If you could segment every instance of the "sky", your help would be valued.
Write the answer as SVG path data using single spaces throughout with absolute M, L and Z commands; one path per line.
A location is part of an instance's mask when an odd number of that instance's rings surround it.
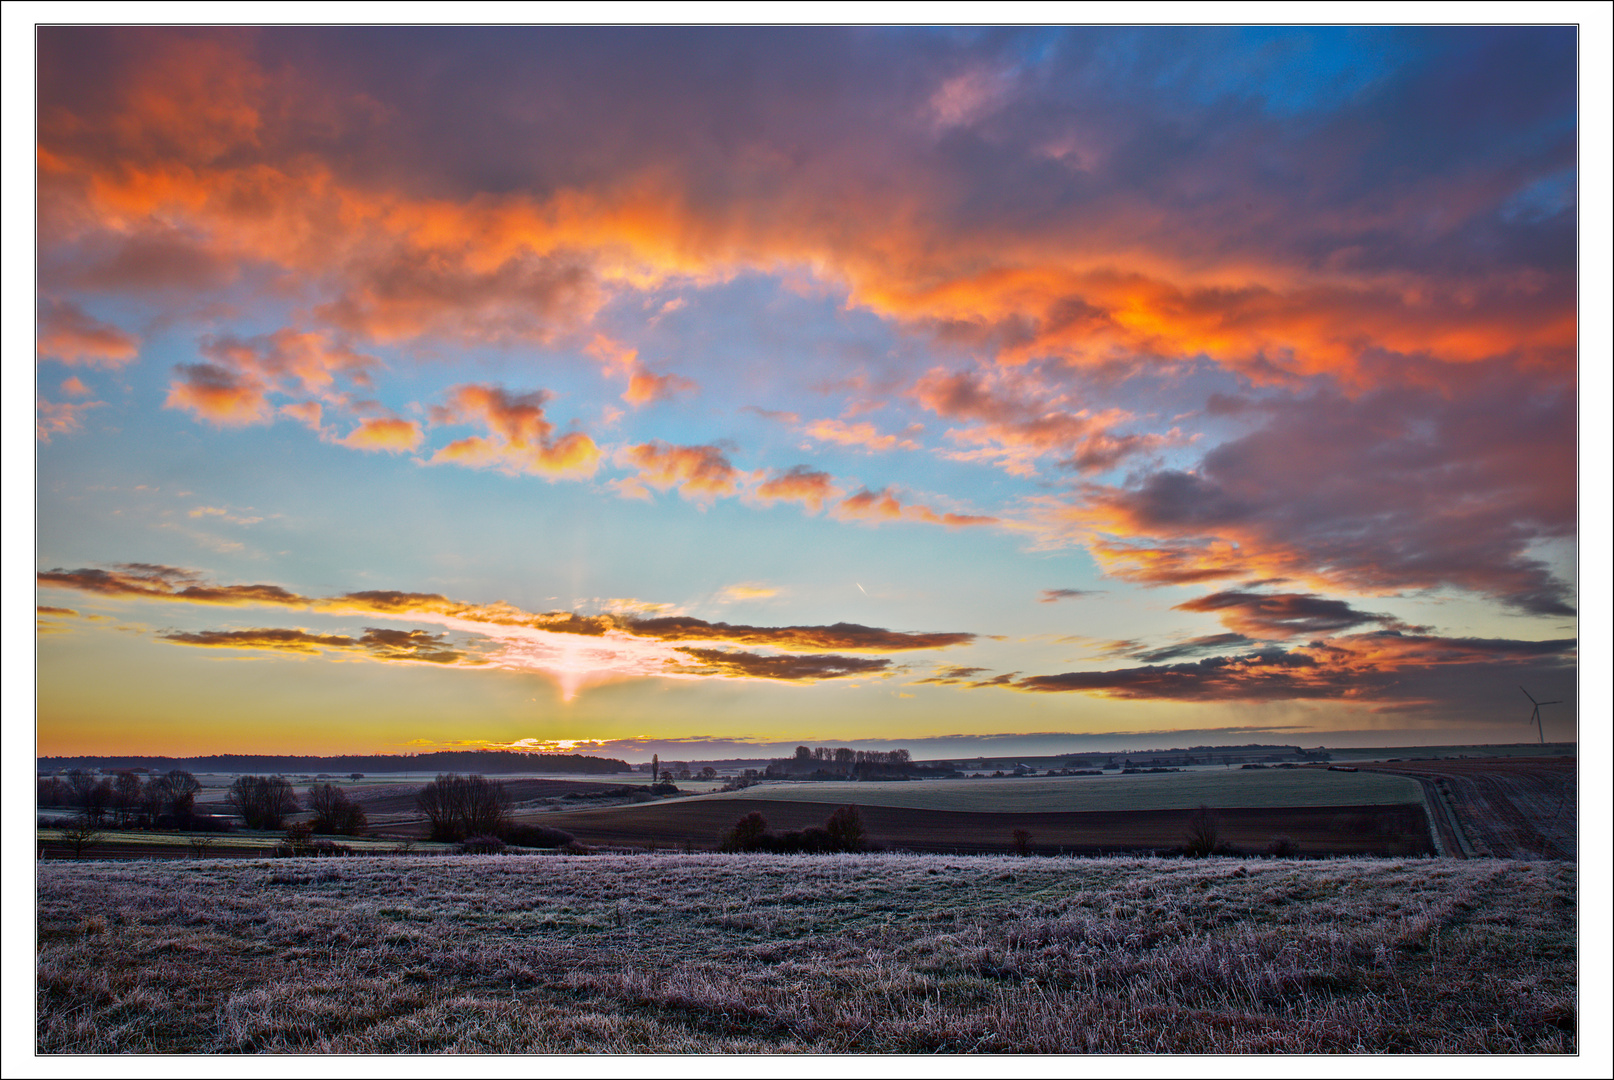
M 1534 742 L 1529 692 L 1551 742 L 1576 739 L 1581 614 L 1577 304 L 1581 182 L 1574 27 L 40 28 L 36 39 L 35 644 L 37 754 L 390 753 L 494 747 L 695 759 L 775 754 L 798 744 L 912 748 L 916 758 L 1258 742 L 1330 746 Z

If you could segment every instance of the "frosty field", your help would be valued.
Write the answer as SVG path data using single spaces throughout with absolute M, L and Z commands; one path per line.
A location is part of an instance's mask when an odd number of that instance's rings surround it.
M 694 855 L 382 858 L 39 864 L 38 1049 L 43 1053 L 180 1052 L 1039 1052 L 1459 1052 L 1566 1053 L 1575 1050 L 1575 869 L 1570 863 L 1372 859 L 1321 861 Z

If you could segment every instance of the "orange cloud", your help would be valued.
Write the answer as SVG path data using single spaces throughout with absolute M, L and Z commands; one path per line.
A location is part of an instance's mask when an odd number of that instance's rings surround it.
M 866 488 L 841 500 L 832 510 L 833 516 L 843 520 L 881 521 L 886 520 L 912 520 L 955 527 L 998 524 L 999 518 L 982 515 L 967 515 L 949 512 L 939 513 L 927 506 L 916 504 L 903 504 L 888 487 L 875 493 Z
M 120 240 L 191 235 L 213 260 L 268 265 L 317 283 L 330 299 L 315 309 L 328 325 L 375 339 L 543 340 L 584 327 L 613 292 L 729 280 L 742 271 L 803 273 L 846 292 L 849 304 L 944 338 L 983 343 L 1005 364 L 1051 356 L 1078 365 L 1204 357 L 1261 383 L 1330 372 L 1348 385 L 1365 386 L 1364 356 L 1377 351 L 1462 363 L 1507 356 L 1572 371 L 1577 330 L 1572 292 L 1548 288 L 1547 272 L 1474 258 L 1448 282 L 1391 261 L 1377 266 L 1370 248 L 1383 236 L 1415 232 L 1450 246 L 1468 218 L 1497 203 L 1495 165 L 1365 200 L 1312 180 L 1338 202 L 1320 206 L 1201 146 L 1158 180 L 1162 191 L 1200 189 L 1199 168 L 1225 176 L 1222 191 L 1178 208 L 1120 175 L 1095 174 L 1121 136 L 1085 132 L 1025 144 L 1006 130 L 989 182 L 1041 202 L 1051 170 L 1079 167 L 1086 196 L 1058 203 L 1059 214 L 975 212 L 986 178 L 963 162 L 936 162 L 934 124 L 970 127 L 989 114 L 1014 80 L 984 67 L 927 75 L 924 118 L 876 132 L 849 115 L 857 140 L 801 159 L 741 136 L 713 166 L 707 144 L 614 151 L 611 184 L 549 182 L 529 192 L 412 191 L 366 157 L 356 168 L 327 148 L 368 145 L 379 128 L 408 126 L 373 97 L 345 92 L 293 61 L 260 62 L 250 33 L 158 29 L 122 33 L 96 94 L 42 98 L 39 127 L 40 241 L 50 247 L 97 232 Z M 62 354 L 112 363 L 132 359 L 132 341 L 114 336 L 82 345 L 41 337 Z M 42 86 L 69 82 L 71 38 L 42 38 Z M 587 142 L 555 175 L 589 177 L 603 151 Z M 681 115 L 672 99 L 636 103 L 649 117 Z M 594 125 L 611 147 L 626 142 L 605 115 Z M 1361 124 L 1314 137 L 1363 139 Z M 708 189 L 713 173 L 732 177 L 721 199 Z
M 60 392 L 68 396 L 79 397 L 88 396 L 91 392 L 90 388 L 77 376 L 72 376 L 62 382 Z
M 894 448 L 919 449 L 919 445 L 910 439 L 879 432 L 872 424 L 865 422 L 848 424 L 834 419 L 823 419 L 808 424 L 804 429 L 807 434 L 821 441 L 849 447 L 860 447 L 873 452 L 886 451 Z
M 422 438 L 421 430 L 415 422 L 396 418 L 366 418 L 347 436 L 336 441 L 345 446 L 363 450 L 378 450 L 394 453 L 413 451 L 419 444 Z
M 557 435 L 554 424 L 546 418 L 544 407 L 551 396 L 543 390 L 514 395 L 497 386 L 463 384 L 450 390 L 447 404 L 433 408 L 429 414 L 435 424 L 480 423 L 488 429 L 489 437 L 472 436 L 449 443 L 432 455 L 432 463 L 454 463 L 477 467 L 496 467 L 508 473 L 522 472 L 554 478 L 592 475 L 600 458 L 599 448 L 587 434 L 575 431 Z
M 656 375 L 639 368 L 632 373 L 628 389 L 622 395 L 622 399 L 636 406 L 640 406 L 670 399 L 681 393 L 691 393 L 697 389 L 697 384 L 692 380 L 673 374 Z
M 785 501 L 800 503 L 815 513 L 819 512 L 825 503 L 840 496 L 843 492 L 834 486 L 829 473 L 812 469 L 804 465 L 797 465 L 783 472 L 776 473 L 755 488 L 753 496 L 764 503 Z
M 358 386 L 368 386 L 380 362 L 322 334 L 284 328 L 271 334 L 242 339 L 229 334 L 203 339 L 200 350 L 209 362 L 176 367 L 181 379 L 171 383 L 165 407 L 185 410 L 220 427 L 271 423 L 277 410 L 270 395 L 305 395 L 346 406 L 346 395 L 338 389 L 338 377 Z M 278 410 L 318 430 L 318 402 L 282 405 Z
M 46 302 L 40 315 L 37 340 L 37 355 L 70 364 L 82 364 L 94 367 L 118 368 L 135 359 L 139 351 L 138 339 L 116 327 L 93 318 L 72 302 Z
M 663 491 L 676 486 L 685 498 L 699 502 L 737 493 L 741 475 L 718 447 L 706 445 L 678 446 L 658 441 L 627 447 L 623 455 L 625 461 L 637 467 L 638 473 L 634 479 Z

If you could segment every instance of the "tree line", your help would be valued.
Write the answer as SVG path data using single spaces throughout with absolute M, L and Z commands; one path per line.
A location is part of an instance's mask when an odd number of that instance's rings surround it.
M 136 772 L 124 770 L 109 776 L 100 776 L 85 769 L 74 769 L 64 777 L 52 776 L 38 779 L 37 805 L 79 809 L 89 826 L 103 826 L 190 829 L 196 826 L 200 817 L 195 810 L 195 796 L 202 786 L 190 772 L 178 769 L 144 779 Z

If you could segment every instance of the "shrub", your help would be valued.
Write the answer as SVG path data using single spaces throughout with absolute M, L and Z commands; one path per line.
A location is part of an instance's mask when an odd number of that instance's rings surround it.
M 543 826 L 521 823 L 516 823 L 506 827 L 499 835 L 507 843 L 524 847 L 543 848 L 560 848 L 574 841 L 572 835 L 561 830 Z
M 763 838 L 768 836 L 766 819 L 758 812 L 751 812 L 742 817 L 720 843 L 720 850 L 728 852 L 754 851 L 762 849 Z
M 1026 856 L 1030 855 L 1030 848 L 1031 834 L 1024 828 L 1013 830 L 1012 837 L 1015 851 L 1017 855 Z
M 1270 856 L 1277 858 L 1294 858 L 1298 856 L 1299 850 L 1297 843 L 1290 837 L 1286 835 L 1280 835 L 1269 844 L 1267 852 Z
M 502 854 L 506 849 L 506 843 L 496 835 L 483 834 L 466 838 L 458 846 L 458 852 L 462 854 L 491 855 Z
M 835 845 L 834 850 L 853 852 L 866 850 L 868 846 L 867 833 L 857 806 L 847 806 L 836 810 L 827 821 L 825 827 Z
M 1187 840 L 1183 848 L 1186 854 L 1196 857 L 1205 857 L 1217 852 L 1218 848 L 1224 846 L 1220 840 L 1219 821 L 1216 815 L 1207 805 L 1202 804 L 1189 819 Z

